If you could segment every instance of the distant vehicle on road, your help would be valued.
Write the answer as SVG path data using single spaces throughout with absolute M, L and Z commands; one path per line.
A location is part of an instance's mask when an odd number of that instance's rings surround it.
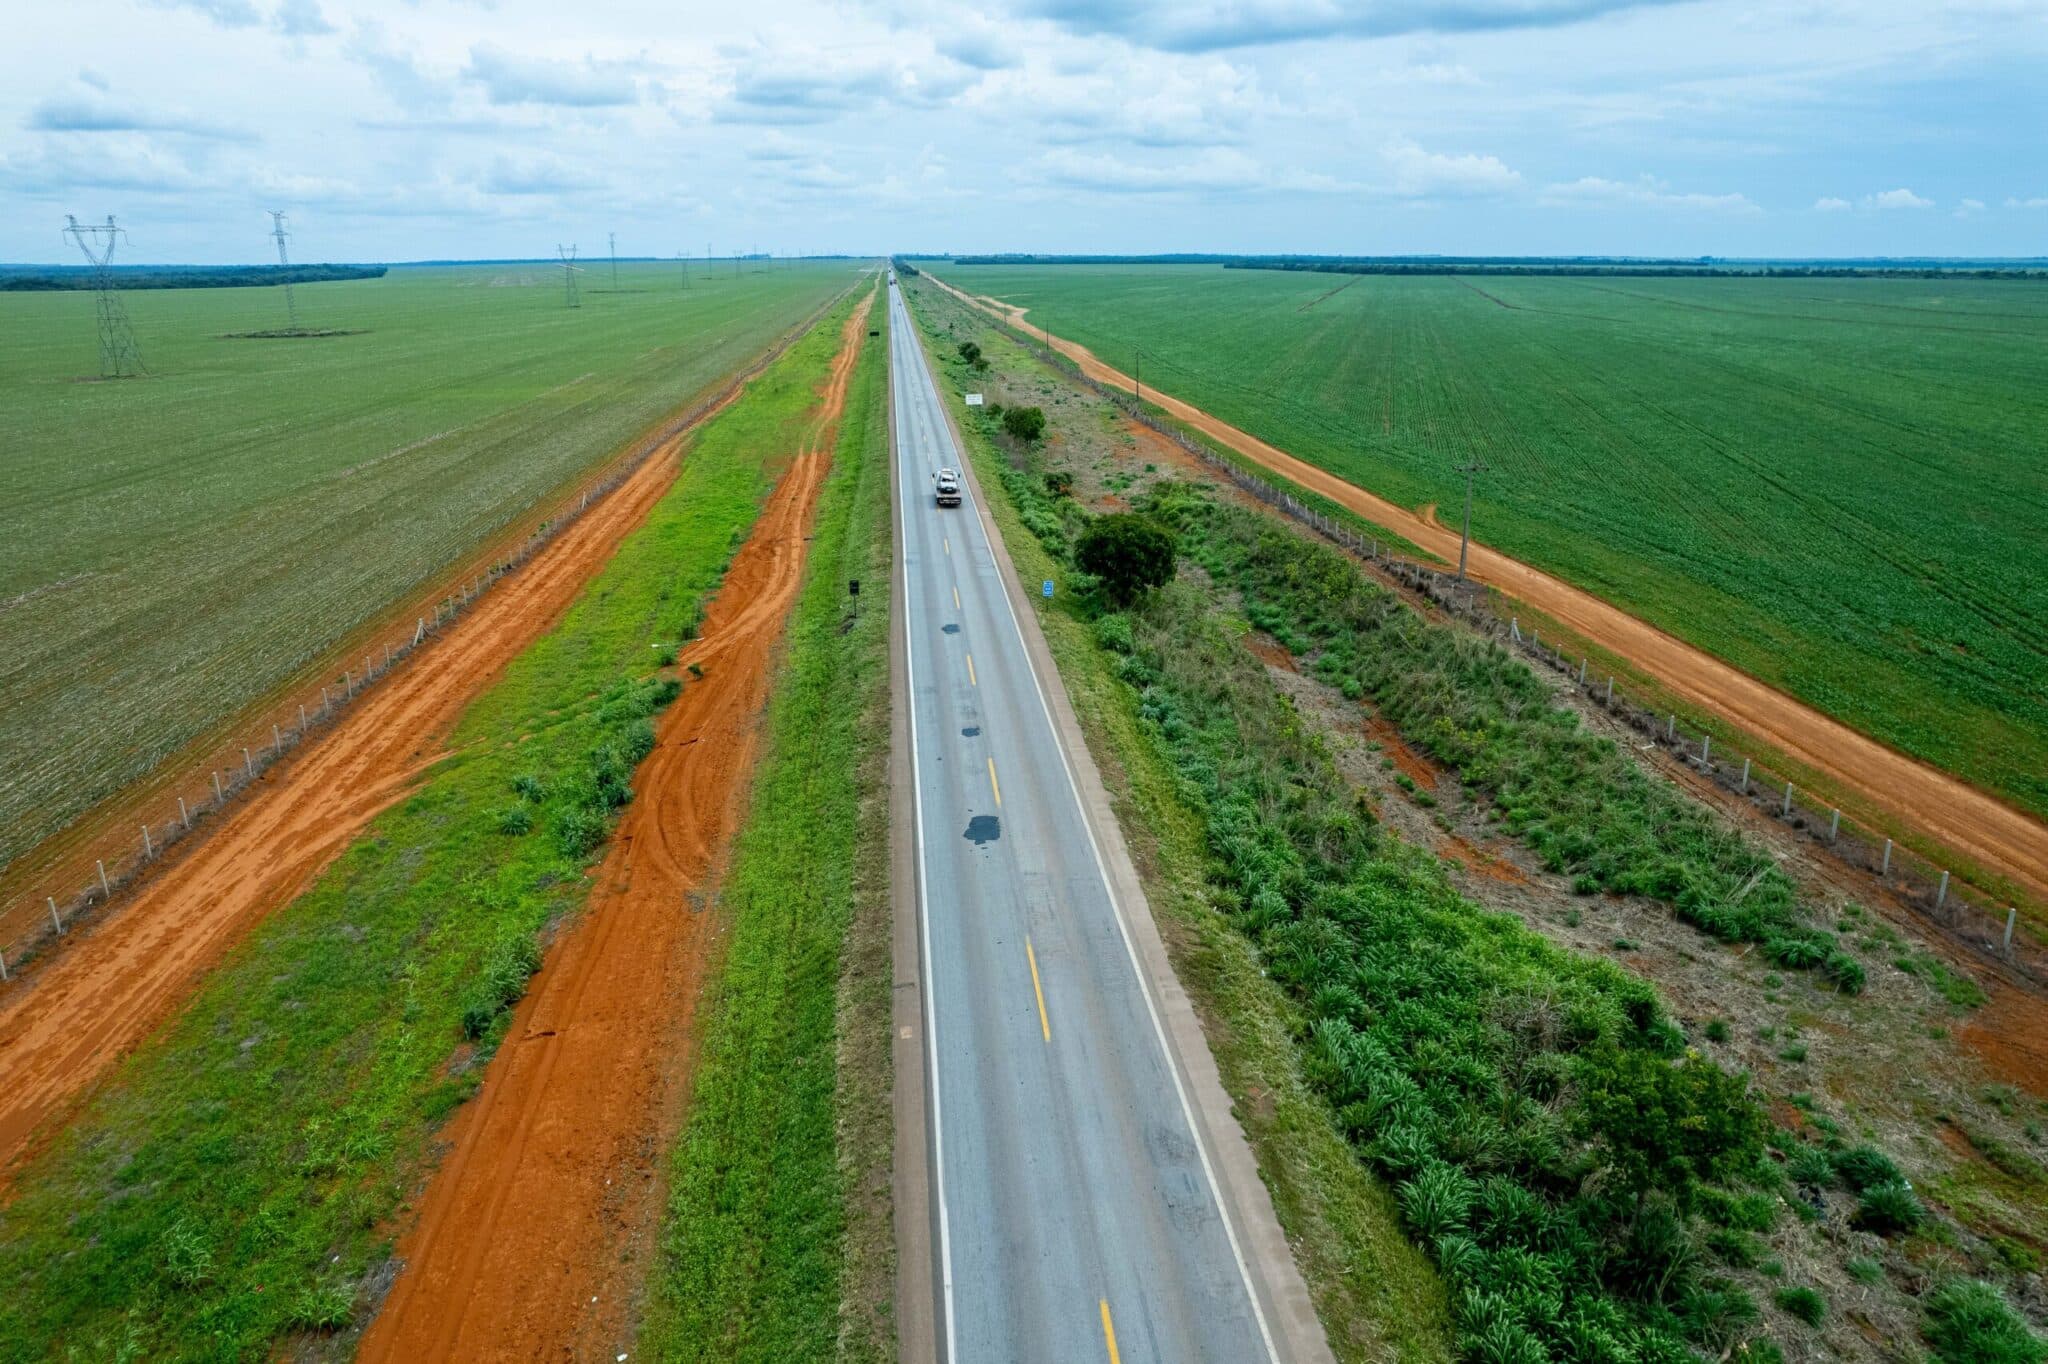
M 958 473 L 950 468 L 941 468 L 935 476 L 936 504 L 941 507 L 960 505 L 962 501 Z

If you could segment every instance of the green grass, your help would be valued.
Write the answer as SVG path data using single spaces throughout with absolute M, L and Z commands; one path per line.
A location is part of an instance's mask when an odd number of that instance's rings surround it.
M 852 381 L 831 474 L 821 494 L 804 588 L 789 629 L 787 656 L 778 672 L 749 811 L 717 909 L 726 927 L 725 960 L 700 1016 L 702 1039 L 687 1124 L 671 1162 L 672 1189 L 639 1354 L 670 1360 L 886 1360 L 894 1357 L 892 1241 L 888 1212 L 888 934 L 886 770 L 890 540 L 885 338 L 869 338 Z M 880 960 L 864 962 L 865 982 L 846 976 L 847 935 L 858 917 L 879 946 Z M 848 596 L 844 582 L 857 577 L 873 587 L 858 599 Z M 840 1009 L 860 1037 L 840 1036 Z
M 24 1170 L 0 1219 L 0 1361 L 53 1358 L 252 1359 L 271 1357 L 291 1331 L 344 1324 L 363 1309 L 360 1290 L 386 1260 L 396 1212 L 424 1174 L 436 1130 L 483 1076 L 467 1037 L 488 1053 L 502 1032 L 503 1010 L 535 963 L 534 935 L 583 903 L 586 867 L 647 736 L 646 716 L 676 689 L 649 646 L 688 637 L 770 488 L 770 459 L 796 445 L 838 340 L 829 324 L 810 333 L 695 439 L 672 489 L 550 633 L 524 653 L 461 719 L 447 756 L 408 800 L 381 815 L 308 892 L 253 931 L 188 1006 L 115 1075 L 50 1149 Z M 528 806 L 531 831 L 503 833 L 505 811 Z
M 1981 1282 L 1961 1280 L 1939 1287 L 1926 1298 L 1923 1331 L 1941 1364 L 2038 1364 L 2048 1357 L 2048 1341 L 2033 1333 L 1995 1287 Z
M 1449 520 L 1464 491 L 1453 467 L 1476 454 L 1489 463 L 1474 509 L 1475 536 L 1596 592 L 1863 730 L 2006 796 L 2035 813 L 2048 813 L 2048 565 L 2038 553 L 2048 387 L 2048 284 L 2018 281 L 1489 279 L 1361 277 L 1330 298 L 1328 277 L 1206 267 L 970 267 L 938 264 L 939 276 L 968 291 L 1000 296 L 1129 373 L 1140 345 L 1147 380 L 1341 476 L 1412 507 L 1438 502 Z
M 545 504 L 563 485 L 708 392 L 852 281 L 851 263 L 694 281 L 686 294 L 670 267 L 627 267 L 616 295 L 589 281 L 580 311 L 562 307 L 559 271 L 531 265 L 395 269 L 379 280 L 298 286 L 302 320 L 360 334 L 302 340 L 222 340 L 225 333 L 283 323 L 276 289 L 134 291 L 123 296 L 152 377 L 114 383 L 74 382 L 98 370 L 91 295 L 80 293 L 0 294 L 0 634 L 0 868 L 104 797 L 283 686 L 326 681 L 311 670 L 340 641 Z
M 1076 575 L 1025 524 L 1056 528 L 1067 504 L 1046 499 L 1042 482 L 1020 474 L 992 444 L 993 421 L 963 422 L 966 454 L 985 488 L 1001 486 L 1008 495 L 987 502 L 1021 578 L 1031 584 L 1054 578 L 1062 588 L 1038 617 L 1093 755 L 1102 767 L 1180 980 L 1200 1011 L 1210 1047 L 1334 1350 L 1345 1361 L 1448 1361 L 1456 1356 L 1445 1285 L 1404 1233 L 1391 1191 L 1353 1156 L 1327 1103 L 1310 1087 L 1296 1042 L 1302 1019 L 1299 1009 L 1267 975 L 1253 947 L 1214 906 L 1203 871 L 1209 860 L 1202 817 L 1180 799 L 1175 772 L 1141 728 L 1090 620 L 1071 591 Z M 928 345 L 944 383 L 967 378 L 948 346 Z M 1022 358 L 1010 342 L 990 336 L 983 343 L 993 356 L 1013 364 Z M 908 301 L 921 313 L 930 294 L 912 283 Z

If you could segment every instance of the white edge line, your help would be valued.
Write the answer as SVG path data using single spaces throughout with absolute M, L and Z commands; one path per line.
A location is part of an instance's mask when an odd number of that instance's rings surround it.
M 958 1358 L 955 1338 L 954 1283 L 950 1247 L 949 1219 L 944 1184 L 944 1161 L 934 996 L 935 979 L 932 972 L 926 870 L 926 851 L 918 757 L 914 654 L 905 620 L 904 651 L 907 690 L 906 709 L 911 747 L 911 762 L 917 854 L 917 886 L 923 978 L 922 989 L 926 1027 L 934 1152 L 933 1176 L 938 1212 L 946 1362 L 955 1364 Z M 901 566 L 905 587 L 905 611 L 909 614 L 911 585 L 908 570 L 908 508 L 905 500 L 909 487 L 896 450 L 891 452 L 898 474 L 897 508 L 905 528 L 905 556 Z M 896 423 L 899 447 L 904 435 L 904 422 Z M 891 284 L 892 303 L 902 306 Z M 903 309 L 903 323 L 908 324 L 907 309 Z
M 1248 1266 L 1187 1095 L 1171 1045 L 1168 1040 L 1109 873 L 1057 725 L 1053 717 L 1034 662 L 1028 670 L 1058 753 L 1107 895 L 1165 1061 L 1201 1162 L 1207 1183 L 1241 1277 L 1269 1361 L 1278 1361 L 1275 1344 Z M 1009 578 L 998 570 L 1002 596 L 1028 663 L 1032 660 L 1011 595 Z M 939 401 L 936 384 L 922 351 L 921 343 L 912 335 L 910 343 L 916 346 L 919 364 L 935 403 Z M 978 499 L 975 505 L 977 526 L 981 531 L 994 563 L 992 539 Z M 945 438 L 951 439 L 950 423 Z M 941 1199 L 943 1243 L 943 1203 Z

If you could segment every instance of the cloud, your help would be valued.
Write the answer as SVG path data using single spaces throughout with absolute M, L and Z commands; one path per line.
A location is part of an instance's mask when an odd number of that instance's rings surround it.
M 1924 198 L 1904 187 L 1865 196 L 1861 202 L 1863 207 L 1871 209 L 1923 209 L 1932 207 L 1934 201 Z
M 184 156 L 142 133 L 121 133 L 86 144 L 76 138 L 57 138 L 24 154 L 0 156 L 0 186 L 22 193 L 69 191 L 85 188 L 174 195 L 203 191 L 208 188 Z
M 1848 200 L 1839 197 L 1825 196 L 1816 200 L 1814 207 L 1815 211 L 1828 212 L 1839 212 L 1851 210 L 1852 206 Z
M 515 157 L 501 156 L 495 159 L 478 180 L 479 187 L 489 193 L 516 196 L 549 195 L 597 188 L 600 182 L 589 172 L 550 154 L 527 154 Z
M 300 38 L 324 35 L 335 31 L 334 25 L 327 20 L 316 0 L 282 0 L 273 18 L 274 27 L 287 37 Z
M 1013 68 L 1019 64 L 1015 43 L 997 28 L 982 21 L 977 20 L 966 22 L 948 22 L 935 39 L 935 48 L 944 56 L 980 71 L 993 71 Z
M 190 11 L 208 19 L 218 26 L 228 28 L 245 28 L 257 26 L 261 21 L 261 15 L 248 0 L 146 0 L 153 8 Z
M 1635 181 L 1624 182 L 1595 177 L 1583 177 L 1575 181 L 1547 186 L 1543 194 L 1544 201 L 1554 204 L 1589 204 L 1634 205 L 1670 209 L 1742 214 L 1760 213 L 1761 209 L 1745 195 L 1738 192 L 1719 194 L 1673 192 L 1667 184 L 1645 174 Z
M 175 111 L 151 111 L 104 94 L 104 86 L 86 82 L 84 91 L 45 99 L 32 109 L 25 125 L 32 131 L 70 133 L 166 132 L 216 140 L 251 141 L 250 134 L 215 122 Z
M 2048 196 L 2038 196 L 2025 199 L 2010 197 L 2005 200 L 2005 207 L 2019 209 L 2048 209 Z
M 1056 148 L 1040 156 L 1031 168 L 1039 182 L 1065 189 L 1110 193 L 1238 193 L 1273 190 L 1324 192 L 1353 188 L 1326 176 L 1271 171 L 1263 162 L 1236 150 L 1219 148 L 1175 163 L 1134 162 L 1115 155 L 1085 153 L 1069 148 Z
M 377 83 L 402 107 L 415 112 L 445 109 L 449 101 L 449 90 L 446 84 L 425 72 L 408 52 L 390 40 L 381 24 L 374 20 L 359 20 L 343 50 L 344 56 L 367 71 Z
M 535 104 L 585 108 L 614 107 L 638 103 L 639 93 L 632 71 L 621 64 L 592 61 L 570 62 L 512 54 L 488 43 L 471 47 L 469 64 L 463 74 L 484 86 L 491 104 Z
M 1384 146 L 1381 152 L 1393 177 L 1393 192 L 1407 197 L 1466 197 L 1504 194 L 1517 189 L 1523 177 L 1494 155 L 1431 153 L 1410 139 L 1395 139 Z
M 712 110 L 715 121 L 772 125 L 801 125 L 827 122 L 847 114 L 871 115 L 883 106 L 935 109 L 951 103 L 981 80 L 983 72 L 945 57 L 935 61 L 857 61 L 836 63 L 792 50 L 779 50 L 742 64 L 734 74 L 730 94 Z
M 1951 216 L 1958 218 L 1967 218 L 1984 211 L 1986 206 L 1982 201 L 1972 198 L 1962 198 Z
M 1373 38 L 1415 33 L 1458 33 L 1566 25 L 1620 11 L 1679 3 L 1684 0 L 1242 0 L 1021 0 L 1019 13 L 1052 21 L 1075 32 L 1120 38 L 1138 45 L 1179 52 L 1204 52 L 1227 48 L 1342 38 Z

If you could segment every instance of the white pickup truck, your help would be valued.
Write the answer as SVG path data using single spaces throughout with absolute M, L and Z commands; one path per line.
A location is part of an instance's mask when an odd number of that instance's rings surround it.
M 962 502 L 959 477 L 956 471 L 950 468 L 941 468 L 934 477 L 936 502 L 939 507 L 959 506 Z

